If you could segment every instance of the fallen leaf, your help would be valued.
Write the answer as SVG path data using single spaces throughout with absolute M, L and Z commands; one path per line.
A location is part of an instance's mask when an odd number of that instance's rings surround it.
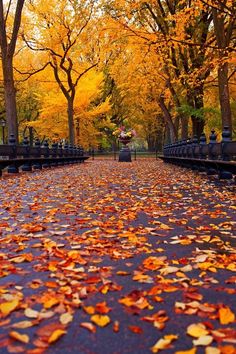
M 174 353 L 176 354 L 195 354 L 197 350 L 197 348 L 193 348 L 188 350 L 182 351 L 178 351 Z
M 65 313 L 60 316 L 60 320 L 61 324 L 66 325 L 72 321 L 73 319 L 73 315 L 71 313 L 67 312 L 68 313 Z
M 220 352 L 222 354 L 236 354 L 236 352 L 235 347 L 234 347 L 231 345 L 227 345 L 225 346 L 219 346 Z
M 120 326 L 119 321 L 114 321 L 113 327 L 113 331 L 116 333 L 119 332 Z
M 137 326 L 135 326 L 129 325 L 128 328 L 134 333 L 139 334 L 143 333 L 143 331 L 141 327 Z
M 87 314 L 91 315 L 95 314 L 95 308 L 92 306 L 83 306 L 83 309 Z
M 231 323 L 235 321 L 235 316 L 234 314 L 229 307 L 221 307 L 219 310 L 219 319 L 221 324 L 225 325 Z
M 92 316 L 91 317 L 91 321 L 98 325 L 98 326 L 103 327 L 107 326 L 110 322 L 110 320 L 109 316 L 105 315 L 100 315 L 96 314 Z
M 30 308 L 26 308 L 24 312 L 25 316 L 29 318 L 38 318 L 39 314 L 39 312 Z
M 193 339 L 193 344 L 196 346 L 206 346 L 212 343 L 213 339 L 213 337 L 209 335 L 202 335 L 204 336 L 200 336 L 198 339 L 194 340 Z
M 22 329 L 31 327 L 35 324 L 31 321 L 26 321 L 28 320 L 24 321 L 23 321 L 12 324 L 13 329 L 14 328 L 17 328 Z
M 11 312 L 15 310 L 19 303 L 19 300 L 18 299 L 14 299 L 14 300 L 9 302 L 5 302 L 1 304 L 0 305 L 0 312 L 5 316 L 6 316 L 11 313 Z
M 58 329 L 56 330 L 52 333 L 48 339 L 48 343 L 50 343 L 50 344 L 56 341 L 63 335 L 67 332 L 66 331 L 61 329 Z
M 206 347 L 205 352 L 205 354 L 220 354 L 221 352 L 218 348 L 212 347 Z
M 81 327 L 86 329 L 93 333 L 97 332 L 96 331 L 96 328 L 92 323 L 88 322 L 84 322 L 80 323 L 80 325 Z
M 21 334 L 15 331 L 11 331 L 9 334 L 10 337 L 21 342 L 26 344 L 29 343 L 29 336 L 25 334 Z
M 187 327 L 187 334 L 188 334 L 193 337 L 199 338 L 199 337 L 207 335 L 209 332 L 206 328 L 204 324 L 200 323 L 196 324 L 192 324 Z
M 154 345 L 155 346 L 151 347 L 151 351 L 154 353 L 158 353 L 159 350 L 168 349 L 172 341 L 177 339 L 179 337 L 176 335 L 165 335 L 164 338 L 159 339 Z

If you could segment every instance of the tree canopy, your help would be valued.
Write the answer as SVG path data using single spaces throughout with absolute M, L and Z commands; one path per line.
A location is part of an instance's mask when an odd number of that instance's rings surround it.
M 87 147 L 111 144 L 114 140 L 112 133 L 120 124 L 135 128 L 142 143 L 152 149 L 157 147 L 158 142 L 173 141 L 193 135 L 200 137 L 203 131 L 208 134 L 213 126 L 220 132 L 224 126 L 228 126 L 234 136 L 235 132 L 236 97 L 235 86 L 236 75 L 235 64 L 236 6 L 234 0 L 199 0 L 185 1 L 175 0 L 147 1 L 140 0 L 128 1 L 63 0 L 47 2 L 40 0 L 0 1 L 0 45 L 1 51 L 0 112 L 7 122 L 8 135 L 13 134 L 21 140 L 27 129 L 42 139 L 64 139 Z

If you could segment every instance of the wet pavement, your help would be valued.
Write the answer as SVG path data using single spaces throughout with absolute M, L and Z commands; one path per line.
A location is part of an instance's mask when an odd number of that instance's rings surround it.
M 0 181 L 0 353 L 92 353 L 96 354 L 105 353 L 176 353 L 181 352 L 215 354 L 236 352 L 236 303 L 235 299 L 236 283 L 235 183 L 226 181 L 222 182 L 154 159 L 140 159 L 131 163 L 103 160 L 88 161 L 84 164 L 74 165 L 13 176 L 5 175 Z

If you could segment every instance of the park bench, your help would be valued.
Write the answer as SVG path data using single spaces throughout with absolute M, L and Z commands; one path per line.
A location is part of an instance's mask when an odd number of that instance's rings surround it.
M 218 175 L 220 179 L 232 179 L 235 174 L 236 176 L 236 141 L 232 141 L 228 127 L 224 127 L 221 142 L 216 141 L 217 137 L 213 129 L 209 138 L 209 143 L 207 143 L 205 134 L 201 134 L 199 143 L 197 137 L 190 139 L 178 141 L 174 143 L 165 145 L 163 151 L 163 155 L 159 156 L 163 161 L 175 164 L 201 172 L 205 172 L 209 175 Z
M 23 145 L 17 145 L 14 136 L 12 135 L 9 140 L 9 144 L 0 145 L 0 177 L 2 174 L 2 170 L 7 169 L 8 173 L 18 173 L 20 169 L 23 171 L 30 171 L 38 169 L 48 168 L 57 166 L 61 166 L 74 163 L 80 163 L 85 161 L 90 156 L 85 155 L 83 149 L 75 146 L 59 143 L 53 143 L 50 148 L 47 141 L 45 141 L 42 146 L 41 143 L 38 139 L 35 142 L 34 146 L 30 146 L 28 138 L 24 136 Z

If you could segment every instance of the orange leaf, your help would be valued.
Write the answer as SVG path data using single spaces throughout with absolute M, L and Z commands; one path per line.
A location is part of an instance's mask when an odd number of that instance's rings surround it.
M 233 312 L 231 311 L 229 307 L 223 307 L 219 309 L 219 317 L 220 323 L 224 325 L 227 324 L 234 322 L 235 318 L 235 316 Z
M 87 314 L 91 315 L 95 314 L 95 308 L 92 306 L 83 306 L 83 309 Z
M 139 334 L 143 333 L 143 331 L 141 327 L 137 326 L 133 326 L 129 325 L 128 328 L 134 333 Z
M 196 348 L 192 348 L 192 349 L 184 351 L 178 351 L 174 353 L 176 354 L 195 354 L 197 349 Z
M 113 327 L 113 331 L 116 333 L 119 332 L 120 324 L 119 326 L 119 321 L 114 321 Z
M 231 345 L 227 345 L 225 346 L 221 346 L 219 347 L 220 351 L 221 354 L 235 354 L 236 352 L 235 347 L 234 347 Z
M 26 344 L 29 343 L 29 336 L 25 334 L 21 334 L 15 331 L 11 331 L 9 334 L 10 337 L 21 342 Z
M 95 307 L 95 311 L 101 314 L 105 314 L 109 312 L 110 312 L 111 309 L 107 306 L 106 302 L 104 301 L 105 302 L 97 303 Z
M 59 303 L 59 299 L 55 298 L 56 297 L 52 297 L 50 298 L 45 302 L 44 303 L 44 308 L 48 309 Z

